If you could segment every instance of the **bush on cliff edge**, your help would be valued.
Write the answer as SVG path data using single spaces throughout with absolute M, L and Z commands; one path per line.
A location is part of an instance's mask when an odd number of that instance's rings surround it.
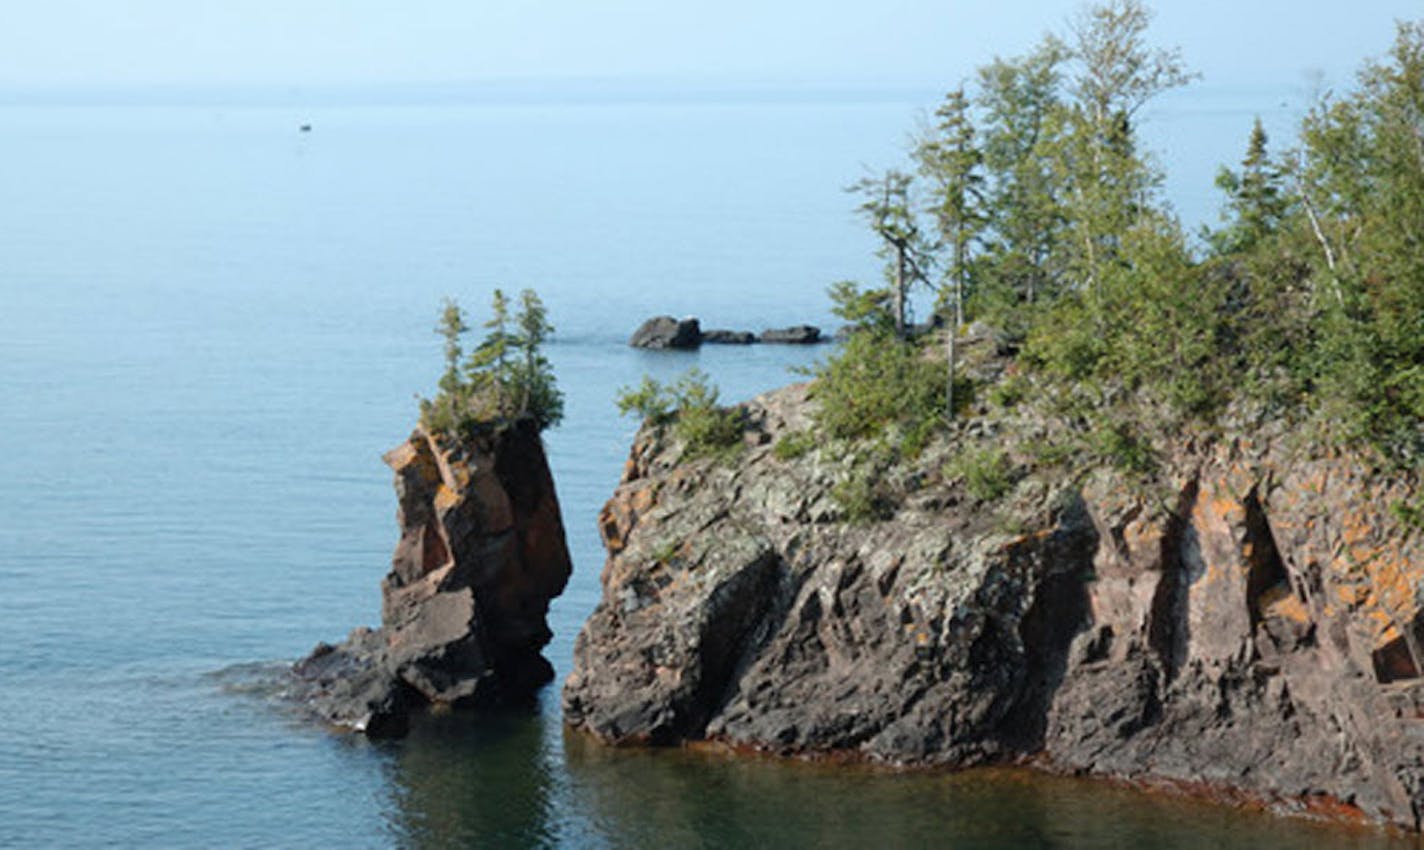
M 671 426 L 674 435 L 684 442 L 687 458 L 722 455 L 742 446 L 743 422 L 740 408 L 719 406 L 719 391 L 702 370 L 693 367 L 674 383 L 665 385 L 646 375 L 638 387 L 624 387 L 619 390 L 616 403 L 621 414 L 634 414 L 655 427 Z

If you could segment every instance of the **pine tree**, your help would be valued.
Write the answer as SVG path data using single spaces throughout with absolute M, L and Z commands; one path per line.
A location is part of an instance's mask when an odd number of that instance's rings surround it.
M 516 344 L 516 339 L 510 331 L 509 300 L 502 290 L 495 289 L 492 298 L 490 319 L 482 325 L 488 331 L 480 344 L 471 354 L 466 365 L 467 378 L 476 391 L 492 408 L 492 416 L 506 418 L 511 414 L 509 390 L 512 384 L 511 353 Z
M 542 302 L 533 290 L 526 289 L 521 292 L 519 310 L 514 321 L 519 331 L 515 341 L 518 359 L 513 375 L 514 388 L 519 400 L 518 414 L 532 416 L 540 430 L 556 425 L 563 417 L 563 395 L 556 387 L 551 365 L 542 352 L 542 347 L 553 330 Z
M 510 300 L 497 288 L 492 297 L 491 318 L 483 324 L 488 333 L 461 364 L 463 334 L 469 329 L 463 312 L 453 300 L 447 298 L 436 330 L 445 340 L 444 353 L 445 367 L 435 399 L 420 399 L 421 423 L 432 433 L 467 435 L 491 427 L 498 427 L 528 415 L 540 430 L 556 425 L 563 416 L 563 396 L 557 388 L 551 366 L 541 351 L 553 330 L 542 302 L 531 289 L 521 292 L 518 314 L 510 316 Z
M 1119 239 L 1151 205 L 1150 193 L 1161 184 L 1161 174 L 1138 155 L 1135 117 L 1139 110 L 1158 95 L 1187 83 L 1194 77 L 1186 71 L 1178 50 L 1148 47 L 1145 36 L 1153 14 L 1138 0 L 1111 0 L 1086 9 L 1072 25 L 1071 55 L 1075 69 L 1069 85 L 1075 99 L 1069 115 L 1069 131 L 1058 161 L 1069 186 L 1067 215 L 1074 237 L 1069 244 L 1069 262 L 1078 284 L 1097 300 L 1099 283 L 1117 258 Z
M 444 359 L 446 368 L 439 382 L 440 390 L 453 393 L 458 387 L 460 382 L 460 362 L 462 354 L 462 335 L 469 330 L 463 311 L 453 299 L 446 298 L 443 304 L 441 315 L 436 331 L 444 339 Z
M 1399 23 L 1394 46 L 1386 58 L 1366 64 L 1357 91 L 1339 100 L 1322 102 L 1307 118 L 1302 133 L 1303 149 L 1292 175 L 1306 230 L 1316 243 L 1316 276 L 1327 284 L 1313 290 L 1322 328 L 1316 362 L 1323 393 L 1341 406 L 1340 417 L 1349 419 L 1354 435 L 1370 437 L 1394 460 L 1417 466 L 1424 463 L 1424 277 L 1424 248 L 1419 222 L 1424 220 L 1424 23 Z
M 1239 173 L 1223 167 L 1218 173 L 1215 183 L 1227 196 L 1226 207 L 1222 217 L 1228 222 L 1224 230 L 1208 235 L 1208 240 L 1218 254 L 1249 254 L 1278 231 L 1290 208 L 1290 200 L 1286 193 L 1283 170 L 1272 161 L 1268 152 L 1268 137 L 1258 116 L 1254 123 Z
M 932 184 L 929 209 L 937 225 L 940 249 L 948 248 L 949 256 L 945 270 L 947 302 L 952 311 L 954 327 L 964 324 L 964 305 L 971 278 L 971 253 L 984 225 L 983 198 L 984 176 L 982 172 L 983 154 L 979 148 L 964 87 L 950 92 L 934 114 L 938 120 L 931 132 L 919 142 L 914 152 L 920 173 Z
M 936 221 L 941 249 L 948 247 L 949 257 L 940 299 L 950 313 L 946 336 L 946 416 L 953 419 L 955 409 L 954 386 L 957 368 L 956 340 L 965 319 L 964 304 L 971 277 L 971 251 L 983 227 L 983 156 L 978 147 L 965 90 L 961 87 L 950 92 L 935 113 L 938 121 L 933 129 L 917 146 L 914 153 L 920 171 L 932 184 L 930 210 Z
M 849 191 L 860 194 L 864 199 L 858 209 L 882 241 L 881 253 L 887 260 L 887 277 L 890 281 L 894 330 L 897 337 L 907 337 L 908 290 L 916 280 L 928 281 L 925 269 L 929 259 L 929 247 L 916 219 L 910 200 L 911 175 L 892 169 L 880 175 L 867 177 L 850 187 Z
M 984 296 L 996 306 L 994 320 L 1016 335 L 1023 325 L 1020 303 L 1033 304 L 1056 293 L 1058 273 L 1052 262 L 1063 227 L 1063 194 L 1052 159 L 1062 127 L 1061 79 L 1068 48 L 1059 40 L 1049 36 L 1031 53 L 1015 60 L 998 59 L 979 69 L 975 103 L 983 117 L 982 150 L 986 182 L 984 209 L 985 250 L 980 283 Z

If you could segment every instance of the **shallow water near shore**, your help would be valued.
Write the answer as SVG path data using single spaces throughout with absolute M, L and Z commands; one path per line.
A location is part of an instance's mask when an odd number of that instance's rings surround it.
M 841 188 L 861 176 L 861 162 L 891 163 L 922 101 L 893 97 L 848 102 L 285 108 L 0 108 L 0 684 L 0 846 L 580 846 L 1355 847 L 1415 846 L 1385 833 L 1316 825 L 1018 771 L 909 774 L 693 752 L 608 750 L 563 732 L 556 683 L 526 713 L 428 718 L 406 742 L 374 743 L 314 726 L 280 702 L 280 670 L 316 644 L 378 619 L 379 583 L 395 540 L 395 500 L 380 455 L 410 431 L 416 393 L 432 389 L 440 346 L 431 330 L 441 297 L 454 294 L 477 312 L 494 286 L 538 288 L 559 331 L 549 352 L 568 397 L 567 421 L 547 437 L 576 571 L 550 615 L 556 637 L 546 652 L 563 678 L 578 629 L 596 602 L 602 557 L 593 518 L 617 481 L 635 424 L 616 415 L 611 396 L 647 372 L 666 378 L 699 364 L 733 400 L 783 384 L 825 350 L 762 346 L 666 355 L 628 350 L 625 337 L 646 315 L 698 313 L 707 326 L 758 329 L 807 321 L 833 327 L 822 292 L 833 279 L 875 276 L 873 249 Z M 1183 170 L 1209 176 L 1215 137 L 1244 138 L 1254 106 L 1197 104 L 1164 117 L 1160 133 L 1193 156 Z

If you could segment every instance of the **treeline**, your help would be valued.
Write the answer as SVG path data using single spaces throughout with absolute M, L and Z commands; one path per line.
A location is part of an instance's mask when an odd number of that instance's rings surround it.
M 1049 36 L 1024 56 L 994 60 L 943 100 L 904 167 L 867 178 L 853 188 L 886 258 L 886 283 L 868 289 L 844 282 L 831 290 L 839 311 L 881 342 L 853 345 L 821 369 L 823 392 L 844 399 L 873 394 L 917 401 L 873 414 L 920 430 L 956 412 L 955 333 L 948 334 L 947 368 L 931 374 L 882 353 L 886 345 L 913 346 L 905 307 L 912 286 L 930 286 L 938 293 L 937 314 L 953 329 L 981 319 L 1019 350 L 1018 366 L 1054 394 L 1065 413 L 1120 431 L 1135 421 L 1154 428 L 1211 420 L 1228 407 L 1260 417 L 1296 417 L 1321 423 L 1332 440 L 1369 442 L 1394 463 L 1417 467 L 1424 450 L 1424 22 L 1398 24 L 1393 48 L 1383 58 L 1365 63 L 1353 90 L 1319 99 L 1292 145 L 1276 150 L 1257 121 L 1238 168 L 1223 168 L 1217 183 L 1225 195 L 1222 224 L 1191 239 L 1162 197 L 1162 172 L 1140 145 L 1141 112 L 1154 98 L 1193 79 L 1178 52 L 1149 44 L 1150 10 L 1137 0 L 1112 0 L 1083 11 L 1061 36 Z M 869 356 L 887 362 L 906 386 L 867 393 L 877 370 L 858 367 Z M 869 412 L 858 421 L 862 431 L 879 426 Z

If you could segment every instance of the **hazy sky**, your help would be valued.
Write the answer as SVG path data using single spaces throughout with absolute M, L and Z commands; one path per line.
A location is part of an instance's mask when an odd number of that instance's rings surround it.
M 696 80 L 734 84 L 948 85 L 993 55 L 1019 52 L 1048 30 L 1058 30 L 1080 2 L 988 0 L 532 0 L 0 0 L 0 89 L 228 86 L 295 87 L 587 77 Z M 1366 56 L 1383 52 L 1392 37 L 1394 18 L 1424 16 L 1420 0 L 1163 0 L 1157 3 L 1156 41 L 1179 46 L 1208 85 L 1299 82 L 1315 69 L 1338 81 Z

